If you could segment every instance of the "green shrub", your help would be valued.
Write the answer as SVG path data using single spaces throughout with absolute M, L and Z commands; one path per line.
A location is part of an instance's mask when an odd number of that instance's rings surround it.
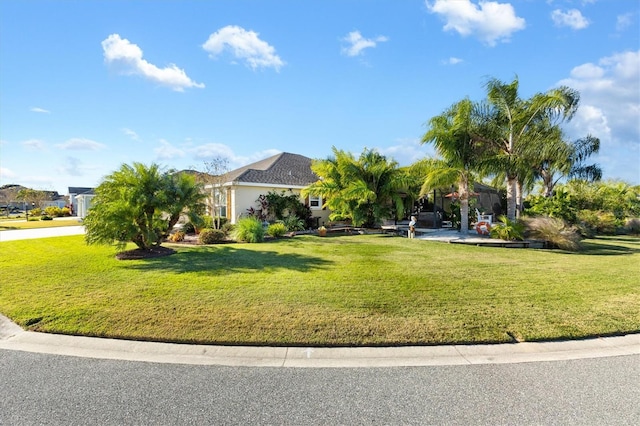
M 624 228 L 625 232 L 629 234 L 638 235 L 640 234 L 640 218 L 630 218 L 626 220 Z
M 229 235 L 234 231 L 235 227 L 236 226 L 227 221 L 225 221 L 225 223 L 221 225 L 221 230 L 226 234 L 224 235 Z
M 238 241 L 253 243 L 263 242 L 264 238 L 264 229 L 260 220 L 253 216 L 249 216 L 241 219 L 237 222 L 234 232 L 234 238 Z
M 304 220 L 299 218 L 298 217 L 294 215 L 290 215 L 283 219 L 282 218 L 282 222 L 286 228 L 287 231 L 301 231 L 305 229 L 306 224 Z
M 40 220 L 45 221 L 49 221 L 54 219 L 50 216 L 46 215 L 42 215 L 40 219 Z
M 212 244 L 225 240 L 225 233 L 221 230 L 210 228 L 203 228 L 200 232 L 198 237 L 200 244 Z
M 503 215 L 499 217 L 500 222 L 493 224 L 491 228 L 490 233 L 491 238 L 495 238 L 509 241 L 514 240 L 523 240 L 525 227 L 521 222 L 509 220 L 506 216 Z
M 214 224 L 213 217 L 209 216 L 203 216 L 202 219 L 202 224 L 201 224 L 197 227 L 203 229 L 205 228 L 209 228 L 212 229 L 214 228 Z
M 61 216 L 67 217 L 71 216 L 71 212 L 70 208 L 66 207 L 65 207 L 61 209 Z
M 281 237 L 286 233 L 287 229 L 284 223 L 282 223 L 278 222 L 278 223 L 271 224 L 267 229 L 267 235 L 271 236 L 275 238 Z
M 185 236 L 185 232 L 183 231 L 176 231 L 170 235 L 168 239 L 173 242 L 179 242 L 184 241 Z
M 34 208 L 30 210 L 29 209 L 28 214 L 31 216 L 40 216 L 42 213 L 42 209 L 40 208 Z
M 616 229 L 621 225 L 613 213 L 600 211 L 586 210 L 582 210 L 578 212 L 578 218 L 580 226 L 580 230 L 582 234 L 588 237 L 592 237 L 596 235 L 613 235 L 616 233 Z
M 549 247 L 558 248 L 569 251 L 578 251 L 580 248 L 580 234 L 576 227 L 568 225 L 563 219 L 541 216 L 527 219 L 526 224 L 528 236 L 535 239 L 544 241 Z
M 55 217 L 61 217 L 62 215 L 62 209 L 56 206 L 49 206 L 44 209 L 44 214 L 48 216 Z
M 187 222 L 189 223 L 184 224 L 181 230 L 187 234 L 194 234 L 195 232 L 195 225 L 191 222 Z

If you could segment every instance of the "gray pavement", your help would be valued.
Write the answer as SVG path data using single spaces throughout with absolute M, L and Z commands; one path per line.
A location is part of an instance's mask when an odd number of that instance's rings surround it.
M 484 345 L 466 345 L 346 348 L 276 347 L 193 345 L 135 341 L 49 334 L 26 331 L 0 314 L 0 349 L 104 359 L 183 364 L 268 367 L 379 367 L 499 364 L 568 360 L 633 355 L 640 355 L 640 334 L 559 342 L 530 342 Z M 48 228 L 19 231 L 0 231 L 0 241 L 9 241 L 8 236 L 15 239 L 26 238 L 39 238 L 83 234 L 83 226 Z M 447 241 L 452 238 L 461 238 L 459 233 L 449 230 L 426 234 L 423 238 Z M 471 235 L 462 238 L 476 238 Z

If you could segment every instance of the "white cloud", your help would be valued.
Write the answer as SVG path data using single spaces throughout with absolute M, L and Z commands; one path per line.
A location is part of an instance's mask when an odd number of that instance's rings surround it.
M 559 9 L 554 9 L 551 14 L 551 18 L 556 26 L 560 27 L 565 26 L 569 27 L 575 30 L 583 29 L 589 26 L 589 21 L 583 16 L 579 10 L 575 9 L 571 9 L 566 12 L 564 12 Z
M 384 42 L 388 41 L 388 38 L 384 36 L 378 36 L 374 38 L 369 39 L 363 38 L 359 30 L 351 32 L 345 37 L 341 40 L 348 43 L 348 46 L 342 48 L 342 53 L 347 56 L 351 57 L 361 55 L 366 48 L 372 48 L 376 47 L 378 42 Z
M 200 88 L 205 88 L 204 84 L 195 82 L 188 77 L 184 70 L 180 69 L 174 64 L 170 64 L 164 68 L 160 68 L 150 63 L 143 59 L 143 52 L 137 45 L 130 42 L 126 39 L 121 38 L 118 34 L 110 34 L 102 43 L 105 61 L 110 64 L 119 65 L 124 74 L 133 74 L 142 76 L 159 84 L 167 86 L 176 91 L 184 91 L 184 89 L 193 87 Z
M 426 157 L 435 156 L 435 152 L 431 143 L 424 146 L 419 138 L 401 138 L 396 140 L 395 140 L 393 145 L 385 147 L 379 147 L 375 148 L 376 151 L 390 159 L 397 161 L 400 166 L 408 166 Z
M 26 147 L 28 149 L 34 151 L 43 151 L 47 148 L 44 142 L 40 140 L 36 139 L 30 139 L 23 142 L 22 141 L 22 145 Z
M 95 151 L 100 150 L 106 148 L 104 144 L 88 139 L 82 138 L 73 138 L 68 140 L 61 144 L 55 145 L 59 148 L 66 150 L 84 150 Z
M 180 149 L 175 147 L 164 139 L 160 139 L 160 146 L 154 149 L 154 151 L 158 159 L 165 160 L 172 160 L 178 158 L 184 157 L 185 153 L 184 151 Z
M 446 60 L 442 61 L 443 64 L 448 65 L 456 65 L 463 62 L 463 59 L 458 58 L 454 57 L 451 57 Z
M 632 25 L 633 21 L 633 14 L 631 13 L 626 13 L 628 14 L 619 15 L 617 16 L 616 27 L 616 31 L 621 32 L 623 31 L 627 28 Z
M 42 108 L 37 107 L 33 107 L 29 109 L 31 110 L 29 111 L 33 112 L 40 113 L 50 114 L 50 111 Z
M 0 167 L 0 178 L 3 179 L 12 179 L 18 176 L 17 175 L 17 174 L 13 172 L 13 171 L 9 169 L 4 167 Z
M 459 0 L 455 1 L 441 0 L 430 1 L 426 0 L 426 6 L 432 12 L 442 17 L 447 22 L 443 28 L 446 31 L 455 31 L 464 36 L 474 35 L 483 42 L 490 46 L 494 46 L 499 42 L 506 42 L 514 32 L 525 29 L 525 20 L 517 16 L 512 5 L 508 3 L 500 3 L 493 1 L 480 1 L 477 5 L 469 0 Z
M 222 28 L 210 35 L 208 39 L 201 47 L 208 52 L 211 58 L 214 58 L 221 54 L 225 49 L 230 50 L 234 57 L 243 61 L 252 69 L 273 67 L 277 72 L 285 64 L 282 60 L 276 53 L 275 48 L 259 38 L 259 34 L 253 31 L 248 31 L 241 27 L 231 25 Z
M 203 160 L 216 158 L 217 157 L 221 157 L 229 159 L 229 160 L 235 157 L 232 149 L 226 145 L 218 143 L 206 143 L 208 144 L 199 145 L 191 149 L 190 151 L 196 159 L 203 159 Z
M 77 158 L 73 157 L 66 157 L 65 162 L 57 170 L 62 174 L 72 176 L 83 176 L 85 167 L 83 166 L 81 161 Z
M 636 183 L 640 181 L 640 69 L 640 50 L 618 53 L 602 58 L 596 63 L 583 64 L 574 68 L 567 79 L 561 80 L 558 84 L 571 87 L 579 91 L 581 96 L 580 106 L 575 117 L 567 126 L 568 134 L 574 138 L 582 137 L 589 133 L 601 139 L 601 153 L 599 157 L 603 163 L 603 167 L 609 167 L 608 176 L 620 176 L 624 173 L 629 174 L 628 179 L 633 179 Z M 612 161 L 608 165 L 605 161 Z
M 139 139 L 139 138 L 138 134 L 134 131 L 130 129 L 126 128 L 122 128 L 124 129 L 121 129 L 124 134 L 130 138 L 135 141 L 138 141 Z

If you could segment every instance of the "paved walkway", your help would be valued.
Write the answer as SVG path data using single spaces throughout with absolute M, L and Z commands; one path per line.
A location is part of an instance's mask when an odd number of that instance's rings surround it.
M 76 226 L 70 226 L 46 228 L 24 229 L 10 230 L 0 231 L 0 242 L 28 239 L 32 239 L 53 237 L 84 234 L 84 226 L 80 225 Z
M 451 365 L 534 362 L 630 355 L 640 355 L 640 334 L 570 341 L 550 342 L 528 342 L 507 344 L 386 347 L 329 348 L 234 346 L 194 345 L 135 341 L 49 334 L 26 331 L 0 314 L 0 349 L 95 358 L 166 363 L 267 367 L 373 367 Z M 0 232 L 0 241 L 9 241 L 9 234 L 14 239 L 47 237 L 82 234 L 85 229 L 81 226 L 5 231 Z M 446 230 L 427 233 L 419 238 L 446 241 L 462 238 L 479 238 L 473 235 L 461 236 L 457 231 Z

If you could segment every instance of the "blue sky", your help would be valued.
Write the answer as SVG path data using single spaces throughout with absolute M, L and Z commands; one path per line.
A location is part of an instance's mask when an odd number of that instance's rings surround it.
M 374 148 L 405 166 L 432 153 L 431 147 L 419 144 L 428 120 L 464 97 L 482 101 L 485 95 L 483 85 L 489 76 L 510 82 L 517 74 L 523 98 L 562 84 L 581 91 L 581 106 L 575 118 L 564 129 L 571 140 L 590 134 L 601 138 L 601 153 L 595 159 L 604 168 L 604 177 L 640 184 L 640 7 L 636 0 L 453 0 L 165 1 L 5 1 L 0 2 L 0 185 L 12 183 L 67 194 L 67 186 L 94 186 L 125 162 L 157 163 L 170 169 L 202 168 L 202 162 L 217 156 L 227 157 L 232 169 L 283 151 L 326 159 L 332 146 L 358 154 L 365 148 Z

